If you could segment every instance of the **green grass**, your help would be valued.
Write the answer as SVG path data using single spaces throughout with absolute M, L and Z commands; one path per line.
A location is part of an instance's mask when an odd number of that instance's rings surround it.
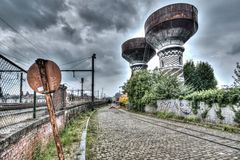
M 64 151 L 65 159 L 74 159 L 76 152 L 79 148 L 79 145 L 81 138 L 82 131 L 85 126 L 85 123 L 91 112 L 85 112 L 87 113 L 82 113 L 71 121 L 60 133 L 61 140 Z M 58 160 L 55 144 L 53 138 L 50 138 L 50 140 L 48 144 L 43 151 L 39 151 L 42 149 L 39 149 L 40 145 L 37 146 L 33 155 L 33 159 L 36 160 Z
M 95 155 L 93 150 L 93 146 L 95 142 L 96 144 L 97 136 L 97 129 L 96 114 L 94 113 L 91 118 L 89 122 L 87 134 L 87 139 L 86 154 L 86 159 L 94 159 Z

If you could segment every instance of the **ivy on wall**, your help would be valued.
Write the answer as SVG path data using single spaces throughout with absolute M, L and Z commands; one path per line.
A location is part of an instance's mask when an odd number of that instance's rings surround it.
M 178 99 L 183 100 L 181 99 L 187 100 L 192 102 L 192 113 L 197 114 L 200 107 L 200 102 L 203 102 L 208 105 L 208 109 L 201 113 L 202 118 L 205 119 L 209 110 L 212 108 L 213 104 L 217 103 L 219 108 L 215 110 L 217 117 L 221 120 L 225 119 L 222 115 L 222 108 L 230 105 L 231 106 L 240 107 L 240 88 L 236 87 L 227 89 L 212 89 L 200 91 L 196 91 L 190 86 L 184 85 L 178 81 L 176 77 L 174 76 L 163 74 L 157 70 L 151 71 L 145 70 L 135 72 L 132 76 L 124 86 L 123 88 L 125 93 L 127 93 L 129 102 L 131 107 L 136 110 L 140 111 L 144 111 L 145 105 L 152 104 L 156 105 L 157 100 Z M 236 110 L 232 107 L 235 114 L 235 122 L 240 124 L 240 109 Z

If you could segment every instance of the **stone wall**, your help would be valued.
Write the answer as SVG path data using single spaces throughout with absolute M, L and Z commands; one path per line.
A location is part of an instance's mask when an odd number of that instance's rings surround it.
M 185 100 L 158 100 L 157 103 L 157 107 L 149 106 L 145 106 L 145 111 L 148 112 L 172 112 L 180 116 L 184 116 L 186 117 L 191 116 L 191 117 L 195 116 L 201 119 L 203 119 L 201 114 L 207 110 L 207 114 L 205 119 L 204 117 L 204 120 L 212 123 L 220 123 L 231 124 L 235 124 L 234 119 L 235 114 L 232 108 L 233 107 L 228 106 L 221 108 L 222 112 L 223 113 L 221 113 L 224 118 L 223 120 L 220 120 L 215 112 L 219 110 L 219 108 L 218 104 L 213 104 L 212 107 L 210 107 L 202 101 L 199 105 L 199 109 L 197 110 L 197 114 L 195 115 L 192 110 L 192 102 Z M 237 110 L 239 109 L 235 106 L 232 106 Z
M 56 110 L 60 110 L 66 107 L 66 99 L 67 93 L 66 91 L 67 87 L 63 85 L 60 85 L 59 89 L 55 92 L 54 92 L 52 96 L 53 98 L 53 102 L 55 109 Z
M 9 160 L 19 160 L 32 159 L 34 151 L 39 148 L 42 149 L 45 147 L 49 140 L 52 134 L 51 127 L 48 116 L 45 116 L 38 119 L 30 124 L 24 128 L 15 132 L 10 135 L 6 136 L 3 140 L 0 141 L 0 159 Z M 74 106 L 67 108 L 64 110 L 56 112 L 58 128 L 63 129 L 67 123 L 69 123 L 71 119 L 73 119 L 82 112 L 83 112 L 92 108 L 91 103 L 85 103 L 78 106 Z M 94 104 L 94 108 L 99 106 L 105 103 L 106 102 L 95 102 Z

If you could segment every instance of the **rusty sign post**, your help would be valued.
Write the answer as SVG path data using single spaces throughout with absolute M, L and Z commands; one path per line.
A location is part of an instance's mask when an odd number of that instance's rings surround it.
M 60 139 L 58 128 L 57 126 L 55 112 L 52 99 L 51 93 L 55 92 L 59 87 L 60 86 L 61 78 L 61 72 L 58 66 L 54 62 L 47 60 L 41 59 L 37 59 L 35 63 L 30 67 L 28 71 L 27 78 L 29 84 L 32 89 L 37 92 L 45 95 L 46 102 L 49 115 L 49 119 L 52 127 L 52 130 L 57 150 L 59 160 L 64 160 L 64 155 L 63 150 Z

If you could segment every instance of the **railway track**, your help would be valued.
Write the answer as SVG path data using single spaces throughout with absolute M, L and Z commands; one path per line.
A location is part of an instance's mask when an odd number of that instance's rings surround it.
M 163 120 L 153 118 L 136 114 L 127 112 L 122 110 L 120 110 L 120 111 L 125 113 L 140 121 L 147 123 L 169 130 L 173 131 L 189 136 L 206 141 L 230 148 L 236 150 L 240 151 L 240 134 L 239 137 L 232 137 L 214 134 L 206 131 L 202 131 L 201 129 L 196 129 L 187 127 L 182 124 L 171 122 L 167 122 Z
M 30 123 L 36 119 L 33 119 L 33 107 L 29 104 L 4 104 L 4 105 L 0 107 L 0 138 L 1 136 L 1 135 L 5 135 L 10 133 L 17 129 L 27 125 L 29 123 Z M 39 107 L 36 108 L 36 116 L 37 118 L 48 115 L 48 112 L 46 106 L 43 105 L 45 104 L 39 104 Z M 69 104 L 66 109 L 70 109 L 80 105 L 80 104 L 84 104 L 82 103 L 72 103 L 74 104 Z M 88 103 L 90 102 L 86 102 L 84 103 Z
M 0 114 L 0 139 L 14 132 L 20 128 L 22 128 L 33 122 L 36 119 L 33 119 L 33 113 L 32 109 L 23 109 L 19 110 L 3 111 Z M 46 115 L 47 113 L 47 111 L 45 107 L 40 107 L 42 108 L 38 108 L 36 113 L 38 118 Z

